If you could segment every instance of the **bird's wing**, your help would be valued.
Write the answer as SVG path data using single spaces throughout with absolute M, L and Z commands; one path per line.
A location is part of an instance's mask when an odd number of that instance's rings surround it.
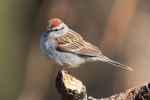
M 63 36 L 58 38 L 56 38 L 57 44 L 58 42 L 57 50 L 59 50 L 65 52 L 69 52 L 85 56 L 97 56 L 101 54 L 102 54 L 100 50 L 95 46 L 90 43 L 86 42 L 81 36 L 81 35 L 76 32 L 75 32 L 71 30 Z

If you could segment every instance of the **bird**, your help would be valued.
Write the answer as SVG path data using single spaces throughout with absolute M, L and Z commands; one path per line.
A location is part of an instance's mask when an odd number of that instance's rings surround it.
M 88 62 L 93 62 L 98 61 L 105 62 L 111 64 L 116 67 L 129 71 L 133 71 L 134 70 L 130 67 L 126 65 L 120 63 L 116 61 L 111 59 L 103 54 L 101 50 L 96 46 L 86 40 L 77 32 L 73 30 L 60 19 L 58 18 L 54 18 L 50 19 L 49 17 L 48 21 L 47 30 L 41 34 L 40 41 L 40 47 L 42 52 L 50 59 L 61 66 L 66 66 L 70 68 L 74 68 L 78 67 L 82 64 Z

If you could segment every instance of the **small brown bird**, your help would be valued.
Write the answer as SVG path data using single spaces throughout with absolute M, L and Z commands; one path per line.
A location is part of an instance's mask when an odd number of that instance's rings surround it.
M 59 19 L 58 18 L 55 18 L 48 20 L 48 25 L 47 32 L 44 32 L 41 37 L 40 45 L 42 50 L 49 58 L 54 60 L 56 62 L 61 65 L 67 65 L 70 67 L 76 67 L 83 63 L 87 62 L 100 61 L 109 63 L 117 67 L 127 70 L 132 71 L 133 69 L 116 61 L 112 60 L 109 58 L 103 55 L 100 49 L 89 42 L 85 41 L 83 37 L 78 33 L 74 31 L 71 29 Z

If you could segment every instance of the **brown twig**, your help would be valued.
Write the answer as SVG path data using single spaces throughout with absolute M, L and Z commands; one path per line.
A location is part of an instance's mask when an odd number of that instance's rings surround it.
M 56 80 L 56 87 L 58 91 L 61 95 L 62 100 L 150 100 L 150 83 L 148 83 L 142 86 L 130 89 L 124 92 L 117 94 L 111 96 L 106 98 L 101 98 L 97 99 L 90 96 L 88 98 L 86 88 L 84 84 L 79 80 L 73 76 L 68 73 L 67 71 L 63 70 L 62 70 L 58 72 Z

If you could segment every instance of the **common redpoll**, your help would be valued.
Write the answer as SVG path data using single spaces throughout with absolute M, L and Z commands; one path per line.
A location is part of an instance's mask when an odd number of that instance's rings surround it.
M 133 69 L 116 61 L 112 60 L 109 58 L 103 55 L 100 49 L 92 44 L 84 40 L 84 39 L 80 34 L 76 32 L 71 29 L 59 19 L 58 18 L 54 18 L 50 20 L 48 20 L 48 23 L 47 32 L 42 33 L 40 44 L 42 50 L 49 58 L 53 60 L 57 63 L 63 66 L 64 65 L 71 67 L 76 67 L 83 63 L 87 62 L 100 61 L 109 63 L 117 67 L 127 70 L 132 71 Z

